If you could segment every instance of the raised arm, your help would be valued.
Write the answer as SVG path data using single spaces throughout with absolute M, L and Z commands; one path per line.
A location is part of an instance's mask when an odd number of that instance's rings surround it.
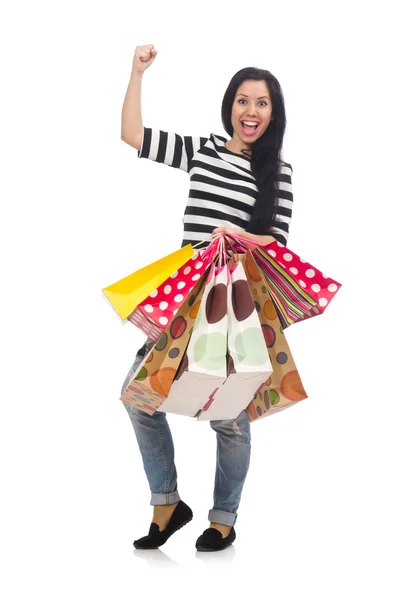
M 121 139 L 128 144 L 138 150 L 141 148 L 143 137 L 143 128 L 141 102 L 142 80 L 144 72 L 153 62 L 157 53 L 152 44 L 141 46 L 136 46 L 131 74 L 122 109 Z
M 151 65 L 157 53 L 153 45 L 136 46 L 131 75 L 124 101 L 122 111 L 121 139 L 138 151 L 137 158 L 146 158 L 185 171 L 189 171 L 193 155 L 209 138 L 201 136 L 182 135 L 174 132 L 165 131 L 155 128 L 143 126 L 141 103 L 142 81 L 144 71 Z

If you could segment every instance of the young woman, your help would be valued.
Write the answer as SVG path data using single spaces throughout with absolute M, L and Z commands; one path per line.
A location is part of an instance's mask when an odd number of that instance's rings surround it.
M 275 240 L 287 245 L 292 211 L 292 167 L 280 158 L 286 122 L 283 94 L 278 81 L 269 71 L 255 68 L 244 68 L 233 76 L 225 92 L 221 109 L 223 127 L 231 139 L 212 133 L 207 137 L 187 136 L 143 126 L 141 112 L 141 90 L 143 73 L 153 62 L 158 52 L 152 44 L 136 47 L 131 75 L 122 110 L 122 140 L 138 150 L 138 157 L 152 160 L 188 172 L 190 179 L 190 190 L 183 221 L 184 231 L 182 246 L 190 243 L 195 244 L 221 232 L 242 235 L 254 244 L 266 245 Z M 124 403 L 133 425 L 151 492 L 151 504 L 155 507 L 148 535 L 134 541 L 135 548 L 158 548 L 175 532 L 191 520 L 193 515 L 190 507 L 179 497 L 172 436 L 165 412 L 159 412 L 149 415 Z M 237 538 L 234 526 L 244 484 L 249 467 L 251 446 L 250 425 L 243 411 L 237 419 L 210 421 L 210 425 L 217 434 L 217 458 L 213 505 L 208 514 L 209 526 L 196 541 L 196 549 L 205 551 L 223 550 Z M 126 389 L 132 374 L 142 359 L 154 347 L 149 338 L 139 351 L 123 385 L 122 392 Z

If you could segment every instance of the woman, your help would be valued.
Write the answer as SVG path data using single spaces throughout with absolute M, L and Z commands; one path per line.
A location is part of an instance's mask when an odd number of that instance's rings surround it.
M 283 94 L 277 79 L 268 71 L 252 68 L 242 69 L 233 76 L 225 93 L 222 104 L 222 123 L 231 140 L 212 133 L 207 137 L 184 136 L 143 126 L 141 112 L 141 89 L 143 72 L 154 62 L 157 52 L 151 44 L 136 47 L 131 76 L 122 110 L 122 140 L 138 150 L 138 157 L 150 159 L 189 172 L 190 190 L 184 216 L 184 234 L 182 245 L 195 244 L 209 238 L 210 234 L 227 233 L 242 235 L 256 244 L 266 245 L 277 239 L 286 246 L 292 212 L 292 166 L 281 160 L 281 151 L 286 122 Z M 151 503 L 154 507 L 153 518 L 148 535 L 133 542 L 136 548 L 156 548 L 164 544 L 171 535 L 192 519 L 193 514 L 189 506 L 181 500 L 178 492 L 173 440 L 165 413 L 159 412 L 149 415 L 124 403 L 131 419 L 141 453 L 151 492 Z M 213 508 L 209 512 L 210 525 L 196 541 L 196 549 L 205 551 L 222 550 L 236 539 L 235 524 L 243 487 L 249 467 L 251 446 L 250 425 L 243 410 L 237 419 L 209 421 L 217 435 L 217 458 Z M 126 388 L 132 374 L 144 356 L 151 350 L 153 343 L 149 339 L 139 351 L 122 388 L 122 393 Z

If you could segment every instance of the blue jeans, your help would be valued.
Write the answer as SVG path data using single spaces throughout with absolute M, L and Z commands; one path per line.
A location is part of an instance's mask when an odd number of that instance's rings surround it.
M 208 421 L 217 435 L 216 473 L 213 499 L 214 503 L 208 514 L 208 521 L 231 526 L 235 524 L 243 487 L 250 463 L 251 441 L 250 423 L 247 418 L 244 410 L 236 419 Z M 136 435 L 151 493 L 151 505 L 175 504 L 180 498 L 177 487 L 177 472 L 174 460 L 174 449 L 173 440 L 166 413 L 157 411 L 150 415 L 128 404 L 123 403 L 129 414 Z M 154 344 L 148 339 L 138 352 L 134 362 L 124 382 L 121 393 L 127 388 L 131 376 L 143 358 L 150 350 Z

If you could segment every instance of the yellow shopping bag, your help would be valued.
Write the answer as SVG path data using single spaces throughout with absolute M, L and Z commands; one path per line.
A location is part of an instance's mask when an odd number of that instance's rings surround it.
M 194 254 L 192 243 L 187 245 L 157 261 L 148 265 L 103 289 L 104 294 L 118 314 L 123 320 L 127 318 L 144 299 L 156 289 L 173 273 L 190 259 Z

